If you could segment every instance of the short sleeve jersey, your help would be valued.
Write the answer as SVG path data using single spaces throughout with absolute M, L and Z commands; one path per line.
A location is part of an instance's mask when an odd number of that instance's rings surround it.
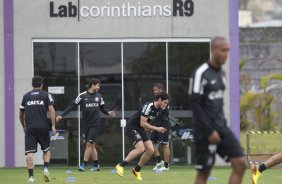
M 161 113 L 162 109 L 156 109 L 153 102 L 149 102 L 147 103 L 146 103 L 130 118 L 128 122 L 127 127 L 129 129 L 143 129 L 140 125 L 140 120 L 141 116 L 148 118 L 148 123 L 153 124 L 154 121 L 157 116 Z
M 48 106 L 50 105 L 54 105 L 54 101 L 52 95 L 47 93 L 46 91 L 36 89 L 27 93 L 23 96 L 22 101 L 20 107 L 20 111 L 25 113 L 25 123 L 27 128 L 45 128 L 49 129 L 51 124 L 48 120 L 47 116 Z

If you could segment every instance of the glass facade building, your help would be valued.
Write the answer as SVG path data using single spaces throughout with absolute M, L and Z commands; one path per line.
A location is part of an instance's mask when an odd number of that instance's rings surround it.
M 31 89 L 31 79 L 33 75 L 40 75 L 45 78 L 44 89 L 53 95 L 56 103 L 55 107 L 57 116 L 75 99 L 78 94 L 86 90 L 89 79 L 94 78 L 100 78 L 102 85 L 100 91 L 103 95 L 107 108 L 117 111 L 117 117 L 111 118 L 102 115 L 102 128 L 97 140 L 97 147 L 100 155 L 99 159 L 102 165 L 110 165 L 112 160 L 120 160 L 132 148 L 120 124 L 121 120 L 126 120 L 144 103 L 151 100 L 153 95 L 152 85 L 157 82 L 163 83 L 171 98 L 170 105 L 170 115 L 171 121 L 180 122 L 182 129 L 191 128 L 192 113 L 188 95 L 189 79 L 193 70 L 210 58 L 210 40 L 215 36 L 223 36 L 230 41 L 231 49 L 230 58 L 224 68 L 228 76 L 228 82 L 225 97 L 225 109 L 228 122 L 235 134 L 239 136 L 239 85 L 238 52 L 238 6 L 236 1 L 220 0 L 216 1 L 176 0 L 101 0 L 97 1 L 90 0 L 30 1 L 5 0 L 0 5 L 3 15 L 0 19 L 0 55 L 0 71 L 3 75 L 0 79 L 1 90 L 0 101 L 0 150 L 4 150 L 0 157 L 0 167 L 14 167 L 25 166 L 24 153 L 24 134 L 18 120 L 18 108 L 23 94 Z M 60 134 L 58 140 L 53 142 L 53 163 L 61 163 L 71 165 L 78 165 L 85 149 L 81 136 L 84 126 L 80 109 L 76 108 L 56 126 Z M 188 163 L 192 162 L 189 151 L 190 143 L 174 137 L 170 143 L 172 152 L 171 161 L 175 163 Z M 36 156 L 36 164 L 40 164 L 41 155 Z

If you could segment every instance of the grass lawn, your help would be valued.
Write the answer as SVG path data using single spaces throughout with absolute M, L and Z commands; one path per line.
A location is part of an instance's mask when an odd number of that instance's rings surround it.
M 251 154 L 272 154 L 282 152 L 282 134 L 254 134 L 250 135 L 250 148 Z M 242 146 L 246 151 L 246 132 L 241 132 L 241 138 L 240 136 Z
M 131 167 L 127 167 L 124 174 L 124 177 L 122 178 L 118 176 L 114 173 L 113 168 L 107 167 L 102 167 L 101 171 L 93 173 L 87 171 L 83 172 L 78 172 L 76 168 L 51 167 L 50 169 L 51 183 L 55 183 L 59 184 L 66 183 L 72 183 L 87 184 L 91 183 L 100 184 L 128 184 L 141 183 L 133 177 L 130 171 Z M 170 171 L 166 172 L 158 173 L 152 171 L 150 165 L 142 170 L 143 184 L 193 184 L 194 177 L 195 175 L 195 171 L 193 167 L 183 166 L 172 166 Z M 22 168 L 10 169 L 0 168 L 0 183 L 11 184 L 18 184 L 27 183 L 27 173 L 26 169 Z M 229 167 L 218 167 L 213 170 L 211 175 L 214 180 L 211 180 L 207 183 L 212 184 L 228 184 L 228 177 L 231 170 Z M 258 184 L 282 183 L 282 177 L 280 169 L 272 169 L 267 171 L 262 175 Z M 35 173 L 36 183 L 44 183 L 42 175 L 42 167 L 36 167 Z M 243 184 L 250 184 L 250 171 L 248 170 L 245 175 L 244 179 Z

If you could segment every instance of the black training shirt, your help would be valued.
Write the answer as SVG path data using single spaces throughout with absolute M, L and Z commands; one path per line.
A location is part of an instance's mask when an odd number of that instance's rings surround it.
M 53 96 L 49 94 L 45 91 L 39 89 L 35 89 L 27 93 L 23 96 L 22 101 L 20 107 L 20 111 L 25 113 L 25 123 L 27 128 L 50 128 L 50 123 L 47 118 L 47 113 L 49 104 L 50 105 L 54 105 L 54 101 L 52 97 Z
M 207 63 L 203 63 L 193 74 L 193 78 L 191 82 L 190 89 L 192 107 L 193 115 L 193 123 L 195 131 L 195 135 L 199 134 L 206 136 L 211 134 L 213 130 L 217 130 L 219 132 L 224 131 L 226 127 L 226 120 L 224 115 L 223 106 L 223 98 L 225 87 L 226 78 L 225 74 L 221 69 L 217 69 L 213 67 Z
M 61 115 L 63 117 L 67 115 L 70 112 L 77 106 L 80 105 L 82 111 L 82 115 L 83 119 L 87 126 L 88 127 L 96 126 L 101 124 L 100 116 L 100 112 L 101 110 L 104 114 L 108 114 L 109 111 L 105 108 L 104 101 L 101 94 L 96 92 L 97 93 L 90 93 L 87 91 L 85 91 L 77 96 L 77 97 L 72 104 L 65 109 Z
M 160 113 L 163 110 L 161 109 L 156 109 L 153 102 L 147 102 L 130 118 L 127 124 L 127 128 L 130 129 L 144 129 L 144 128 L 140 126 L 140 122 L 141 116 L 148 118 L 148 123 L 153 124 L 153 123 L 155 119 Z
M 169 108 L 167 105 L 159 114 L 155 119 L 153 123 L 154 124 L 159 127 L 170 127 L 169 116 Z

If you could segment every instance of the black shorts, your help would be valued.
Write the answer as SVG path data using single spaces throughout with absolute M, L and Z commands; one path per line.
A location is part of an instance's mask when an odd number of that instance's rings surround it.
M 170 129 L 168 127 L 164 127 L 168 130 L 166 132 L 162 133 L 155 131 L 152 132 L 150 137 L 151 141 L 153 141 L 155 143 L 166 145 L 170 144 L 169 143 L 169 135 Z
M 26 129 L 25 138 L 25 155 L 27 155 L 29 153 L 36 153 L 37 151 L 37 144 L 39 143 L 41 147 L 41 150 L 45 153 L 50 150 L 50 142 L 49 129 L 43 128 L 28 128 Z
M 92 144 L 94 144 L 96 139 L 97 134 L 100 132 L 100 126 L 93 126 L 95 127 L 91 127 L 87 128 L 86 132 L 85 133 L 86 142 Z
M 225 133 L 220 133 L 221 141 L 221 143 L 217 145 L 213 145 L 209 144 L 207 138 L 195 138 L 196 150 L 196 158 L 197 162 L 196 165 L 196 169 L 205 171 L 209 171 L 212 167 L 215 161 L 215 155 L 217 152 L 220 156 L 222 158 L 226 161 L 228 161 L 232 158 L 236 158 L 244 156 L 242 149 L 239 142 L 236 138 L 232 131 L 228 128 L 223 132 Z
M 131 142 L 134 146 L 140 141 L 146 142 L 146 141 L 150 140 L 146 132 L 144 131 L 146 130 L 138 129 L 126 129 L 126 134 Z

